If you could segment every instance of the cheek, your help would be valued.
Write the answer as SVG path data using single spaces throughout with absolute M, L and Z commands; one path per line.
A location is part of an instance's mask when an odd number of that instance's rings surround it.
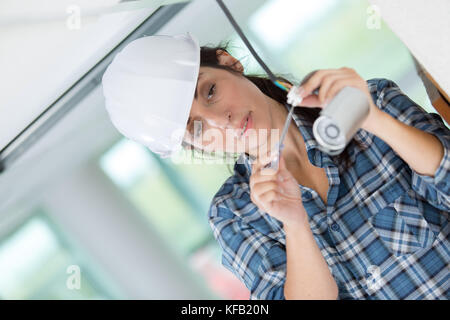
M 224 133 L 221 143 L 213 142 L 217 147 L 226 152 L 243 152 L 257 148 L 266 144 L 270 138 L 272 124 L 270 114 L 265 96 L 261 93 L 257 87 L 252 84 L 247 83 L 248 80 L 242 81 L 239 80 L 227 85 L 222 92 L 221 98 L 226 100 L 230 111 L 235 115 L 240 116 L 246 112 L 251 111 L 253 123 L 253 132 L 244 138 L 239 138 L 232 136 L 228 136 Z

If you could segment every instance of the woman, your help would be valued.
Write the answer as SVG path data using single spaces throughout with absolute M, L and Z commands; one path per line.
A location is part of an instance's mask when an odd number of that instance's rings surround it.
M 198 80 L 184 136 L 183 147 L 201 150 L 230 152 L 243 151 L 234 168 L 234 174 L 228 178 L 213 199 L 208 216 L 215 236 L 223 250 L 222 263 L 246 285 L 253 299 L 449 299 L 449 270 L 450 152 L 450 134 L 439 115 L 427 113 L 402 93 L 394 82 L 384 79 L 363 80 L 354 70 L 348 68 L 319 70 L 302 85 L 303 104 L 296 109 L 286 137 L 278 171 L 263 168 L 270 159 L 270 152 L 271 130 L 282 128 L 289 110 L 285 107 L 286 93 L 265 78 L 245 75 L 241 63 L 228 53 L 226 47 L 201 47 Z M 312 133 L 312 125 L 319 112 L 344 86 L 357 87 L 366 94 L 370 105 L 369 115 L 341 155 L 330 156 L 320 151 Z M 198 129 L 205 136 L 209 130 L 219 134 L 210 139 L 198 139 Z M 255 132 L 262 131 L 270 133 L 249 139 L 251 129 Z M 318 96 L 311 93 L 320 87 Z

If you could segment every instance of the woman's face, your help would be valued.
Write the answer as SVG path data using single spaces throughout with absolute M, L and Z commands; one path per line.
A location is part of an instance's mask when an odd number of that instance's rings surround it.
M 185 141 L 200 149 L 208 152 L 219 151 L 232 153 L 237 152 L 245 152 L 255 155 L 266 146 L 270 138 L 272 123 L 271 110 L 276 101 L 262 93 L 257 86 L 240 74 L 235 74 L 229 71 L 210 67 L 200 67 L 196 93 L 196 97 L 193 101 L 186 130 Z

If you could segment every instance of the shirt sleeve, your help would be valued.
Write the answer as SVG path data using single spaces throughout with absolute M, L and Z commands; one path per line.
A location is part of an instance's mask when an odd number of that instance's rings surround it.
M 247 224 L 239 217 L 233 214 L 228 208 L 213 204 L 210 208 L 209 217 L 209 221 L 215 237 L 222 249 L 222 264 L 236 276 L 250 291 L 250 300 L 285 300 L 284 289 L 286 263 L 286 256 L 284 246 L 273 239 L 268 237 Z
M 382 110 L 405 124 L 412 126 L 435 136 L 443 146 L 444 154 L 439 166 L 436 170 L 433 177 L 420 174 L 412 169 L 412 189 L 427 200 L 433 206 L 441 210 L 450 211 L 450 179 L 449 175 L 450 167 L 450 131 L 446 126 L 439 114 L 426 112 L 422 107 L 418 105 L 402 92 L 398 86 L 393 81 L 385 79 L 373 79 L 368 81 L 372 96 L 377 106 Z

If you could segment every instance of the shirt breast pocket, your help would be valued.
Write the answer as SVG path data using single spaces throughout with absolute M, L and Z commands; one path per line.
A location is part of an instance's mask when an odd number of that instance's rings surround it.
M 368 220 L 385 245 L 394 255 L 398 257 L 413 253 L 421 249 L 431 246 L 436 237 L 425 218 L 418 200 L 415 196 L 410 183 L 410 179 L 407 179 L 407 168 L 403 168 L 398 174 L 382 186 L 368 198 L 367 203 L 372 209 L 372 215 Z

